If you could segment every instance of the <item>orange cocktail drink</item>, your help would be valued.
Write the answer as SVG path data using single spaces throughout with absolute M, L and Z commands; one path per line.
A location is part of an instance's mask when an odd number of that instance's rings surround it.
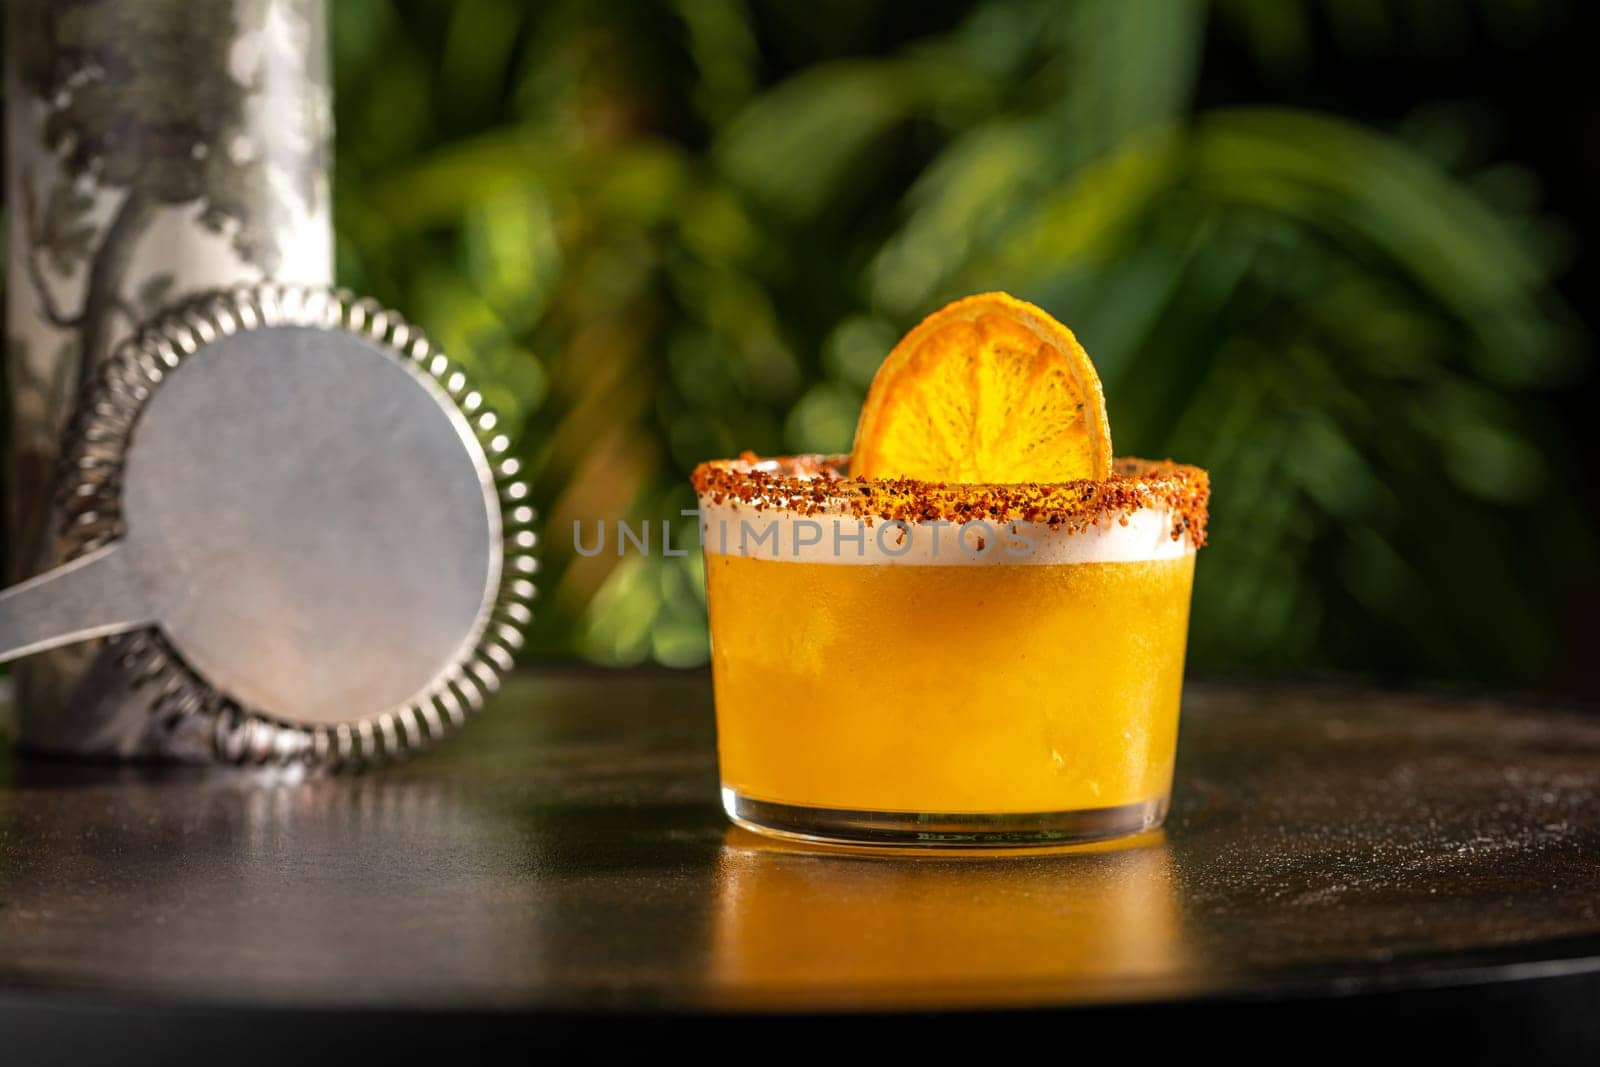
M 999 293 L 949 304 L 911 331 L 887 357 L 866 399 L 851 456 L 712 461 L 693 473 L 701 510 L 724 808 L 735 821 L 768 833 L 857 843 L 986 845 L 1088 840 L 1155 828 L 1166 813 L 1173 771 L 1195 555 L 1205 538 L 1209 484 L 1205 471 L 1171 462 L 1113 461 L 1105 404 L 1094 368 L 1070 331 L 1038 308 Z
M 1165 813 L 1172 775 L 1196 542 L 1207 490 L 1203 472 L 1170 464 L 1125 463 L 1111 481 L 1054 487 L 946 486 L 905 482 L 863 484 L 841 479 L 837 468 L 814 459 L 707 464 L 699 472 L 722 784 L 730 816 L 768 830 L 879 841 L 977 842 L 1085 839 L 1154 827 Z

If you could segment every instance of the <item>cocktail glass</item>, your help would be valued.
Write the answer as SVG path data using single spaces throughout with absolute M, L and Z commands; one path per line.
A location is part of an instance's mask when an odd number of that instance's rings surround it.
M 1204 540 L 1208 479 L 1199 469 L 1166 462 L 1120 461 L 1111 479 L 1050 485 L 972 485 L 847 478 L 843 458 L 811 457 L 704 463 L 694 474 L 701 507 L 723 804 L 731 820 L 779 836 L 885 845 L 988 846 L 1088 841 L 1160 826 L 1167 810 L 1175 752 L 1195 552 Z

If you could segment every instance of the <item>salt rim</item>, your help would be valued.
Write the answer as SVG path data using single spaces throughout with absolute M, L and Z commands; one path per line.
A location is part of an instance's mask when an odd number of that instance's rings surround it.
M 762 458 L 748 451 L 735 460 L 713 460 L 698 465 L 690 477 L 702 501 L 715 505 L 779 511 L 800 516 L 845 516 L 861 520 L 907 523 L 1022 522 L 1072 534 L 1103 527 L 1112 520 L 1124 526 L 1138 511 L 1155 510 L 1168 515 L 1172 541 L 1187 539 L 1193 550 L 1205 545 L 1210 489 L 1207 471 L 1168 460 L 1118 459 L 1106 481 L 1080 480 L 1058 483 L 979 484 L 930 482 L 911 479 L 865 479 L 848 477 L 848 456 L 805 455 Z

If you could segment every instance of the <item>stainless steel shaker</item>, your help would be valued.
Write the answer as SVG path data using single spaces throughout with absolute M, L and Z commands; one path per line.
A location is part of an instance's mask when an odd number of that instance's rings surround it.
M 323 0 L 12 0 L 6 6 L 6 190 L 8 261 L 4 496 L 6 580 L 11 584 L 60 563 L 71 549 L 59 536 L 62 438 L 94 369 L 149 315 L 194 293 L 271 280 L 317 286 L 330 282 L 332 254 L 328 177 L 332 129 Z M 150 666 L 161 650 L 141 631 L 42 653 L 14 665 L 16 736 L 29 747 L 74 755 L 211 759 L 212 741 L 194 724 L 153 713 L 161 695 Z

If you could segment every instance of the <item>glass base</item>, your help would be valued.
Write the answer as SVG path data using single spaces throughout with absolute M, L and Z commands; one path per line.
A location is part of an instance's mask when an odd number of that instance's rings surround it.
M 974 848 L 1021 847 L 1092 842 L 1154 830 L 1162 824 L 1168 809 L 1168 796 L 1114 807 L 1031 813 L 949 813 L 927 814 L 813 807 L 757 800 L 723 786 L 722 797 L 724 811 L 734 823 L 757 832 L 788 839 L 822 843 L 901 847 Z

